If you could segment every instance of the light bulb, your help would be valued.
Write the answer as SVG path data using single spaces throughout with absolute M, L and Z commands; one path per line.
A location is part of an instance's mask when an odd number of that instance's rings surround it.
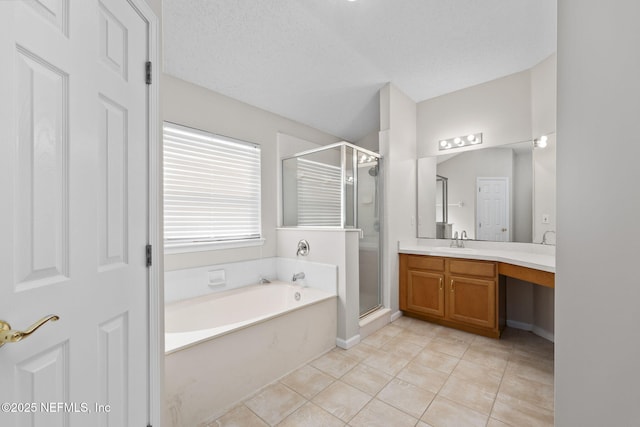
M 547 145 L 547 136 L 541 136 L 539 140 L 538 139 L 538 144 L 537 144 L 539 148 L 545 148 Z
M 440 146 L 442 147 L 446 147 L 448 144 L 446 140 L 441 140 L 440 142 Z
M 468 141 L 473 143 L 475 140 L 475 135 L 471 134 L 467 136 L 467 139 Z
M 457 137 L 454 140 L 454 141 L 458 146 L 462 146 L 464 144 L 461 138 Z

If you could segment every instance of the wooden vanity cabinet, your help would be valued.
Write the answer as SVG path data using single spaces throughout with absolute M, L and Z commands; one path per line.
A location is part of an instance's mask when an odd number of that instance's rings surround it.
M 500 298 L 500 283 L 498 279 L 498 267 L 497 262 L 417 255 L 400 254 L 400 309 L 407 315 L 491 337 L 499 337 L 504 322 L 499 320 L 499 302 L 505 298 Z
M 411 257 L 407 259 L 406 292 L 406 309 L 427 315 L 444 318 L 445 314 L 445 294 L 444 285 L 445 281 L 444 268 L 444 259 L 432 257 L 426 258 Z

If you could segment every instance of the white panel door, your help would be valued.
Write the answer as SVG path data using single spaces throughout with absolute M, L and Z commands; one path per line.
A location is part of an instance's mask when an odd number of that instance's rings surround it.
M 480 240 L 501 241 L 510 241 L 509 218 L 509 181 L 507 177 L 490 178 L 478 177 L 477 182 L 476 217 L 476 239 Z
M 0 346 L 0 426 L 146 426 L 148 418 L 148 273 L 145 260 L 145 247 L 148 240 L 147 135 L 148 111 L 145 69 L 148 47 L 148 26 L 127 0 L 0 0 L 0 284 L 0 319 L 9 322 L 13 330 L 23 330 L 46 314 L 57 314 L 61 319 L 46 324 L 22 341 Z

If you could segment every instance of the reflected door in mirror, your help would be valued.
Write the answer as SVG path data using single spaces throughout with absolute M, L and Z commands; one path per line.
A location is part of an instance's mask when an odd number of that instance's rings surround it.
M 510 241 L 509 234 L 509 182 L 507 177 L 489 178 L 477 177 L 477 210 L 476 239 L 481 240 L 504 241 Z

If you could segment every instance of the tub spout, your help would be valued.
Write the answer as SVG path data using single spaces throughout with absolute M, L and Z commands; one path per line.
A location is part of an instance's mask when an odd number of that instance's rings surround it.
M 305 273 L 303 272 L 298 272 L 300 273 L 295 273 L 292 278 L 293 283 L 294 282 L 298 280 L 304 279 L 305 277 Z

